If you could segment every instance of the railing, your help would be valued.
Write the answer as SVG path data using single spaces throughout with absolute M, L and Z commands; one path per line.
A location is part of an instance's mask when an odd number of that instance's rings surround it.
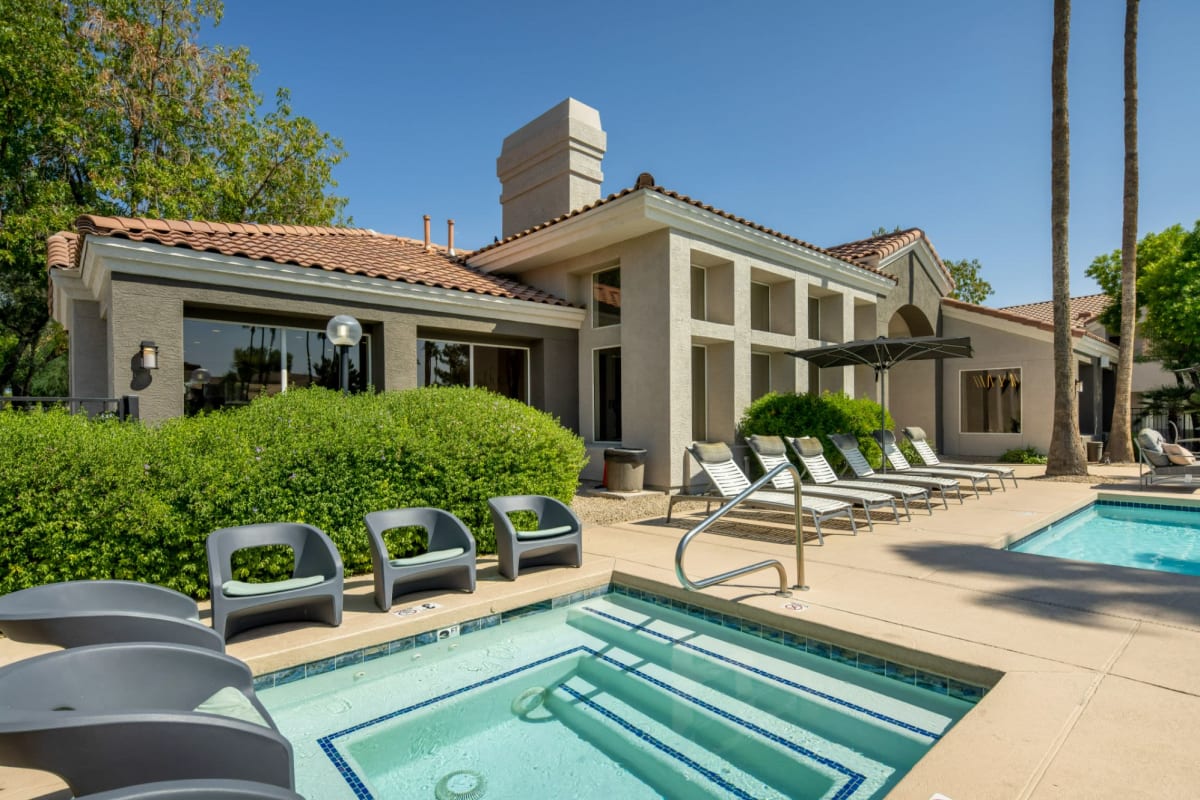
M 690 580 L 683 569 L 684 553 L 693 539 L 740 504 L 782 472 L 788 471 L 792 474 L 795 514 L 797 584 L 793 588 L 806 591 L 810 588 L 805 584 L 801 505 L 801 476 L 796 467 L 788 462 L 772 469 L 727 503 L 711 514 L 682 538 L 676 551 L 675 562 L 676 575 L 684 588 L 695 591 L 753 572 L 773 568 L 777 570 L 781 587 L 774 594 L 785 597 L 792 595 L 787 586 L 786 570 L 781 562 L 773 559 L 764 561 L 699 580 Z
M 45 406 L 66 406 L 71 414 L 84 412 L 90 416 L 111 415 L 121 420 L 137 419 L 139 415 L 139 399 L 137 395 L 129 395 L 118 397 L 66 397 L 44 396 L 15 396 L 5 395 L 0 397 L 0 409 L 7 407 L 19 410 L 23 410 Z

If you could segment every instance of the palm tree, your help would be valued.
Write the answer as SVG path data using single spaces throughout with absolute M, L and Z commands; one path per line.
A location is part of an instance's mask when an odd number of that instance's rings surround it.
M 1137 39 L 1139 0 L 1126 0 L 1124 56 L 1124 133 L 1125 141 L 1122 246 L 1120 345 L 1115 386 L 1115 402 L 1109 446 L 1110 455 L 1114 461 L 1125 462 L 1133 461 L 1131 410 L 1130 396 L 1132 387 L 1133 355 L 1137 316 L 1136 293 L 1137 264 L 1136 260 L 1138 200 L 1139 184 L 1137 142 Z
M 1055 0 L 1052 60 L 1051 214 L 1054 335 L 1054 407 L 1052 431 L 1046 475 L 1087 475 L 1086 457 L 1079 433 L 1078 395 L 1075 389 L 1076 367 L 1071 334 L 1068 245 L 1069 191 L 1069 131 L 1067 69 L 1070 25 L 1070 0 Z

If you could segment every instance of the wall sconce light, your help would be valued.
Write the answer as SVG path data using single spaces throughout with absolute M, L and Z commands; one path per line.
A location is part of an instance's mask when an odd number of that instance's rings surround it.
M 1078 393 L 1082 393 L 1084 386 L 1082 379 L 1076 379 L 1075 384 L 1075 388 Z
M 140 357 L 142 369 L 149 370 L 153 370 L 158 368 L 157 360 L 158 352 L 158 346 L 152 341 L 142 341 L 140 344 Z

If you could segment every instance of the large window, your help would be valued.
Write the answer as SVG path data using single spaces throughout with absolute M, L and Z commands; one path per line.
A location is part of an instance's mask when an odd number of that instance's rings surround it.
M 592 309 L 593 327 L 604 327 L 620 324 L 621 303 L 620 276 L 620 267 L 594 272 L 592 278 Z
M 226 406 L 245 405 L 258 396 L 286 391 L 289 387 L 322 386 L 335 389 L 341 387 L 340 356 L 326 339 L 324 330 L 184 318 L 184 369 L 185 413 L 193 414 Z M 364 335 L 358 346 L 348 349 L 349 385 L 355 391 L 364 391 L 371 383 L 369 335 Z
M 694 441 L 705 441 L 707 437 L 707 349 L 703 346 L 693 345 L 692 350 L 692 437 Z
M 593 372 L 594 378 L 594 441 L 613 442 L 621 442 L 621 353 L 619 347 L 594 350 Z
M 508 347 L 419 339 L 417 340 L 418 382 L 420 386 L 471 386 L 485 388 L 502 395 L 528 403 L 528 350 L 524 348 Z
M 771 389 L 770 373 L 771 369 L 771 355 L 767 353 L 759 353 L 751 352 L 751 401 L 755 400 L 769 393 Z
M 707 317 L 707 293 L 706 280 L 707 274 L 704 268 L 692 266 L 690 270 L 691 280 L 690 290 L 691 318 L 704 321 Z
M 961 431 L 965 433 L 1020 433 L 1022 429 L 1021 410 L 1021 368 L 1008 369 L 962 371 L 960 381 L 961 411 Z
M 750 285 L 751 315 L 751 326 L 752 330 L 767 331 L 771 329 L 770 320 L 771 288 L 768 284 L 753 282 Z
M 820 316 L 821 304 L 819 298 L 809 298 L 808 303 L 808 338 L 817 340 L 821 340 L 821 323 Z

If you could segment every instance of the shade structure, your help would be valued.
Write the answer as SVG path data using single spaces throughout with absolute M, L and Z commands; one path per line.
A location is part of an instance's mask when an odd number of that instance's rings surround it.
M 860 340 L 791 352 L 792 356 L 803 359 L 821 368 L 864 365 L 871 367 L 881 387 L 881 429 L 886 428 L 886 379 L 888 370 L 894 365 L 905 361 L 950 358 L 971 358 L 973 353 L 969 337 L 917 337 L 899 338 L 879 337 L 875 339 Z M 886 472 L 886 458 L 881 467 Z

